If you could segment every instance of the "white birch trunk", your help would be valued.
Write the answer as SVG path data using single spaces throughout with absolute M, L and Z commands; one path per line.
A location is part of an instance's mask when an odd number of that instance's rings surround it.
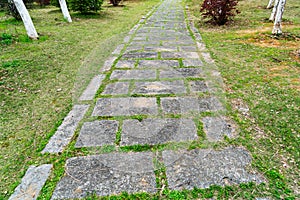
M 270 9 L 271 8 L 273 3 L 274 3 L 274 0 L 269 0 L 269 2 L 267 6 L 267 9 Z
M 14 3 L 21 17 L 28 35 L 31 39 L 38 39 L 38 35 L 35 28 L 31 18 L 28 11 L 27 10 L 22 0 L 13 0 Z
M 64 18 L 65 19 L 69 22 L 72 22 L 72 20 L 68 10 L 67 5 L 65 0 L 59 0 L 59 3 L 63 14 Z
M 277 9 L 279 2 L 279 0 L 275 0 L 274 7 L 273 7 L 271 15 L 269 19 L 270 21 L 274 21 L 275 19 Z
M 277 35 L 282 34 L 282 28 L 281 30 L 282 26 L 281 28 L 282 17 L 283 15 L 286 2 L 286 0 L 279 0 L 279 2 L 277 10 L 273 29 L 272 34 L 276 34 Z

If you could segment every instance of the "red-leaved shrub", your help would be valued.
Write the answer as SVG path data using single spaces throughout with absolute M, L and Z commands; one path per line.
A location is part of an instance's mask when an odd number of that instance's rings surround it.
M 224 25 L 227 21 L 237 14 L 239 13 L 239 12 L 236 7 L 238 3 L 238 0 L 204 0 L 204 1 L 201 7 L 200 12 L 202 12 L 202 16 L 205 18 L 209 18 L 210 19 L 209 21 L 216 24 L 220 25 Z

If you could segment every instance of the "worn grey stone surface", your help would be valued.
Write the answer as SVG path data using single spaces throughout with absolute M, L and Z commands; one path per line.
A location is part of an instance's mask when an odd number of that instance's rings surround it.
M 183 81 L 181 80 L 177 80 L 175 81 L 165 81 L 145 82 L 136 82 L 135 84 L 135 88 L 133 91 L 134 94 L 179 94 L 186 93 L 186 89 Z
M 156 184 L 152 159 L 152 152 L 140 152 L 138 153 L 113 153 L 82 157 L 75 157 L 67 160 L 66 165 L 65 176 L 60 181 L 56 187 L 52 197 L 52 199 L 58 199 L 81 198 L 94 193 L 99 196 L 114 195 L 119 194 L 124 191 L 129 193 L 146 192 L 152 193 L 156 192 Z
M 206 98 L 200 98 L 199 101 L 199 106 L 200 112 L 213 111 L 211 112 L 219 111 L 223 111 L 224 109 L 224 108 L 222 104 L 218 98 L 216 97 L 210 97 Z
M 134 68 L 135 66 L 136 61 L 134 60 L 120 60 L 116 63 L 115 67 L 118 68 Z
M 116 137 L 116 133 L 118 129 L 118 121 L 112 120 L 100 120 L 102 121 L 85 122 L 82 127 L 79 136 L 75 145 L 75 147 L 91 147 L 95 146 L 112 145 L 114 144 Z
M 81 101 L 88 100 L 92 100 L 94 97 L 102 82 L 105 77 L 105 75 L 98 75 L 94 77 L 89 84 L 82 94 L 79 99 Z
M 123 54 L 123 56 L 121 57 L 131 59 L 148 58 L 157 58 L 158 56 L 157 52 L 135 52 L 133 53 L 127 53 Z
M 114 51 L 113 50 L 112 54 L 117 55 L 119 55 L 123 49 L 124 48 L 124 44 L 120 44 L 122 45 L 118 45 Z
M 163 113 L 168 114 L 178 114 L 197 113 L 211 111 L 219 111 L 223 110 L 223 107 L 219 100 L 215 97 L 202 98 L 190 97 L 164 97 L 166 98 L 161 98 L 161 105 Z
M 248 151 L 241 148 L 227 148 L 221 151 L 217 151 L 212 149 L 197 149 L 189 151 L 185 150 L 177 151 L 163 151 L 163 160 L 166 167 L 166 172 L 169 188 L 173 190 L 192 189 L 195 187 L 202 188 L 207 188 L 213 185 L 221 185 L 221 186 L 251 182 L 261 183 L 263 180 L 260 175 L 251 173 L 246 170 L 247 166 L 249 166 L 251 162 L 251 157 Z
M 92 116 L 121 116 L 126 115 L 124 116 L 137 115 L 143 114 L 146 115 L 155 115 L 158 113 L 158 109 L 157 105 L 156 98 L 135 97 L 132 97 L 128 98 L 99 98 L 92 114 Z
M 175 68 L 173 69 L 165 70 L 161 70 L 160 73 L 160 78 L 185 78 L 189 77 L 198 78 L 203 77 L 203 71 L 199 68 Z
M 62 152 L 64 148 L 68 145 L 71 140 L 78 125 L 80 121 L 84 116 L 89 107 L 89 105 L 75 105 L 73 108 L 65 118 L 61 125 L 60 125 L 55 133 L 51 138 L 47 145 L 46 146 L 43 150 L 42 153 L 57 153 Z
M 131 45 L 126 48 L 125 53 L 131 53 L 139 51 L 142 51 L 143 50 L 143 46 L 144 46 L 141 42 L 139 45 L 135 44 L 136 45 Z M 137 60 L 133 60 L 131 61 L 135 61 Z
M 138 68 L 143 68 L 147 67 L 152 68 L 164 68 L 169 67 L 167 68 L 174 67 L 178 67 L 179 65 L 179 64 L 178 60 L 140 60 L 138 64 Z
M 122 130 L 121 145 L 123 146 L 139 144 L 149 144 L 153 145 L 157 144 L 161 144 L 172 141 L 180 142 L 181 141 L 186 141 L 195 140 L 198 138 L 197 134 L 197 130 L 193 120 L 189 119 L 143 119 L 141 122 L 137 120 L 125 120 L 123 123 Z
M 162 43 L 163 45 L 168 46 L 175 46 L 173 45 L 177 46 L 179 46 L 183 45 L 181 46 L 187 45 L 185 46 L 195 45 L 195 40 L 194 42 L 191 38 L 190 40 L 184 40 L 170 41 L 166 41 Z
M 127 36 L 123 39 L 124 43 L 128 43 L 129 42 L 131 37 L 130 36 L 129 34 L 128 36 Z
M 195 113 L 199 113 L 199 102 L 198 98 L 190 97 L 164 97 L 166 98 L 161 98 L 161 105 L 163 113 L 168 114 L 178 114 Z
M 108 84 L 102 93 L 103 94 L 115 95 L 128 94 L 129 90 L 129 87 L 130 83 L 128 82 L 118 82 L 114 83 Z
M 187 51 L 190 52 L 188 51 L 193 52 L 197 52 L 198 50 L 196 46 L 181 46 L 180 49 L 180 51 Z
M 185 67 L 196 66 L 203 66 L 203 62 L 199 59 L 185 59 L 184 61 L 183 59 L 183 64 Z
M 37 167 L 35 166 L 30 166 L 26 173 L 22 179 L 21 183 L 16 188 L 14 192 L 10 197 L 9 200 L 33 200 L 37 199 L 40 192 L 45 183 L 49 176 L 52 168 L 54 166 L 51 164 L 45 164 Z
M 210 91 L 208 89 L 207 83 L 206 85 L 205 81 L 198 80 L 196 81 L 189 81 L 189 85 L 191 92 L 206 92 Z
M 161 57 L 164 58 L 176 58 L 191 59 L 199 59 L 199 56 L 197 52 L 161 52 Z
M 112 74 L 111 75 L 110 79 L 126 80 L 131 79 L 136 79 L 134 80 L 142 79 L 140 80 L 149 79 L 155 79 L 156 77 L 156 71 L 154 70 L 114 70 Z
M 113 65 L 113 64 L 117 58 L 116 56 L 111 56 L 113 57 L 109 57 L 104 63 L 103 66 L 100 70 L 100 72 L 105 72 L 110 70 Z
M 162 52 L 166 51 L 167 52 L 178 51 L 178 47 L 174 46 L 165 47 L 163 46 L 145 46 L 144 49 L 146 51 L 153 51 Z
M 202 120 L 204 127 L 204 131 L 206 134 L 207 139 L 212 142 L 215 142 L 223 140 L 224 136 L 231 138 L 234 136 L 235 126 L 223 117 L 204 117 Z

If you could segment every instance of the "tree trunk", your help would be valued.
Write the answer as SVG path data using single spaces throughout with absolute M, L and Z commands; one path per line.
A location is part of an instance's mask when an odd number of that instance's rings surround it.
M 267 9 L 270 9 L 271 8 L 273 3 L 274 3 L 274 0 L 269 0 L 269 2 L 267 6 Z
M 13 0 L 14 3 L 21 17 L 28 35 L 31 39 L 38 39 L 38 35 L 35 28 L 28 11 L 27 10 L 22 0 Z
M 271 15 L 269 19 L 270 21 L 274 21 L 275 19 L 276 14 L 278 5 L 279 4 L 279 0 L 275 0 L 274 7 L 273 7 Z
M 65 19 L 69 22 L 72 22 L 72 20 L 68 10 L 67 5 L 65 0 L 59 0 L 59 3 L 63 14 L 64 18 Z
M 286 2 L 286 0 L 279 0 L 279 4 L 278 5 L 275 19 L 272 34 L 277 35 L 283 34 L 282 33 L 281 25 L 282 19 L 282 17 L 283 15 Z

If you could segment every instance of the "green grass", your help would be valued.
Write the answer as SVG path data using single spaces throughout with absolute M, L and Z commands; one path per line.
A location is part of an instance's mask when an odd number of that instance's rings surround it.
M 54 165 L 54 173 L 62 174 L 65 156 L 44 156 L 39 153 L 71 108 L 75 98 L 88 83 L 117 45 L 121 43 L 125 35 L 159 0 L 145 1 L 130 0 L 124 2 L 125 7 L 118 7 L 104 6 L 100 13 L 88 16 L 72 13 L 73 23 L 64 22 L 61 12 L 57 8 L 51 7 L 29 10 L 41 39 L 35 41 L 26 40 L 26 33 L 22 23 L 10 18 L 4 18 L 2 12 L 0 19 L 0 34 L 4 33 L 12 35 L 15 39 L 12 44 L 4 46 L 0 44 L 0 97 L 1 107 L 0 162 L 0 199 L 7 199 L 20 182 L 22 177 L 30 165 L 38 165 L 44 163 L 63 163 Z M 45 196 L 49 196 L 54 186 L 50 183 L 47 188 Z
M 236 122 L 239 128 L 239 136 L 235 139 L 226 139 L 223 143 L 214 144 L 201 141 L 205 136 L 201 123 L 197 123 L 200 139 L 191 143 L 155 145 L 135 145 L 127 147 L 103 146 L 105 147 L 75 149 L 73 140 L 61 155 L 40 155 L 41 151 L 69 111 L 76 98 L 117 45 L 121 43 L 124 36 L 129 30 L 158 0 L 139 1 L 125 1 L 126 7 L 106 7 L 97 15 L 87 16 L 72 13 L 73 23 L 69 24 L 64 21 L 60 12 L 55 8 L 34 9 L 30 11 L 37 30 L 41 36 L 39 41 L 29 41 L 21 23 L 12 19 L 4 19 L 0 12 L 0 34 L 4 33 L 13 35 L 13 44 L 0 46 L 0 101 L 1 105 L 0 158 L 0 199 L 7 199 L 19 183 L 29 166 L 50 163 L 54 164 L 53 171 L 45 186 L 39 199 L 49 199 L 59 179 L 63 174 L 65 161 L 70 157 L 87 155 L 93 153 L 128 152 L 152 151 L 161 159 L 161 151 L 168 149 L 173 150 L 185 148 L 221 148 L 227 146 L 244 146 L 250 151 L 253 158 L 251 167 L 265 176 L 268 182 L 258 185 L 251 183 L 223 187 L 213 186 L 207 189 L 200 189 L 173 191 L 167 189 L 166 170 L 160 159 L 153 162 L 157 168 L 155 172 L 158 188 L 165 188 L 155 194 L 140 193 L 136 194 L 123 193 L 117 196 L 103 197 L 90 196 L 85 199 L 206 199 L 210 198 L 223 199 L 254 199 L 258 197 L 268 197 L 272 199 L 299 199 L 300 174 L 299 170 L 300 94 L 300 59 L 295 56 L 294 51 L 299 49 L 300 21 L 298 0 L 288 0 L 284 18 L 284 37 L 277 39 L 270 36 L 272 24 L 264 20 L 270 16 L 270 11 L 263 8 L 268 3 L 257 0 L 239 1 L 240 14 L 227 26 L 215 27 L 203 22 L 198 11 L 201 1 L 187 0 L 188 4 L 207 47 L 219 68 L 225 84 L 226 97 L 232 105 L 227 115 Z M 250 110 L 247 115 L 240 113 L 234 108 L 240 105 L 236 102 L 247 104 Z M 141 120 L 147 116 L 138 115 L 131 118 Z M 116 143 L 120 142 L 120 131 L 116 137 Z M 210 113 L 204 113 L 198 117 L 210 116 Z M 124 116 L 111 119 L 124 120 Z M 163 95 L 158 95 L 158 104 Z M 108 76 L 104 83 L 109 84 Z
M 239 9 L 241 13 L 227 26 L 214 27 L 203 22 L 198 11 L 200 1 L 188 0 L 189 4 L 197 26 L 209 51 L 216 62 L 225 83 L 226 96 L 232 103 L 232 107 L 238 106 L 234 102 L 244 102 L 250 109 L 249 115 L 243 115 L 234 109 L 230 112 L 240 126 L 240 137 L 229 142 L 235 145 L 244 145 L 252 154 L 253 158 L 252 165 L 265 175 L 269 182 L 262 192 L 267 196 L 276 199 L 294 199 L 299 196 L 300 174 L 299 167 L 300 153 L 299 149 L 300 143 L 299 135 L 300 129 L 300 81 L 299 77 L 300 71 L 300 59 L 295 56 L 294 52 L 300 48 L 300 16 L 298 11 L 300 4 L 297 0 L 287 2 L 284 18 L 283 29 L 284 35 L 278 38 L 271 37 L 273 23 L 267 21 L 271 11 L 263 8 L 268 4 L 257 0 L 247 1 L 239 1 Z

